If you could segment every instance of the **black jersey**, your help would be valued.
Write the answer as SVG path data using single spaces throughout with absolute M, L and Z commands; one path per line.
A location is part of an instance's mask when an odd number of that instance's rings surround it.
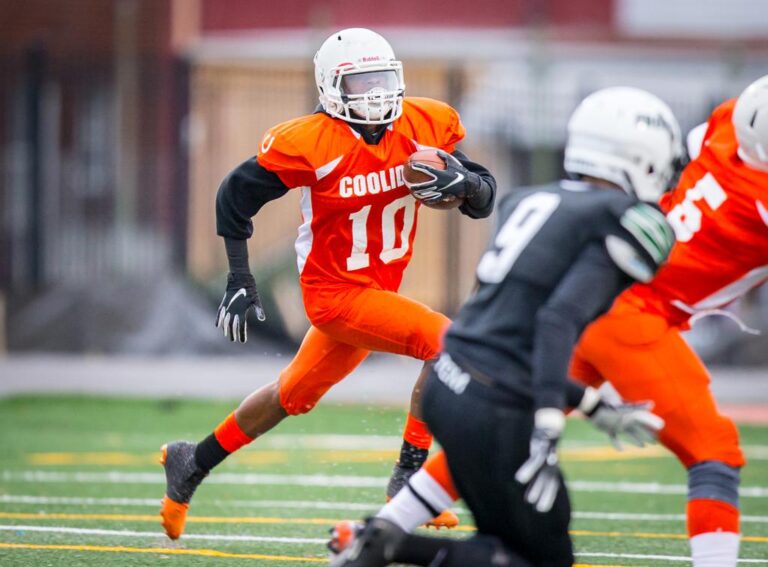
M 508 196 L 499 203 L 497 227 L 489 247 L 477 266 L 477 290 L 461 309 L 445 336 L 444 351 L 462 368 L 493 383 L 497 387 L 538 407 L 563 407 L 566 374 L 573 347 L 585 326 L 608 308 L 619 293 L 635 280 L 648 281 L 665 260 L 674 242 L 674 234 L 659 210 L 617 189 L 599 188 L 582 182 L 564 181 L 558 184 L 532 188 Z

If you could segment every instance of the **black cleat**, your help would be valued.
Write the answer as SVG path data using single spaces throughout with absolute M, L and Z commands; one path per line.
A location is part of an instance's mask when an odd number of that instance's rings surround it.
M 164 466 L 166 477 L 166 493 L 162 501 L 160 514 L 162 519 L 161 523 L 168 537 L 175 540 L 181 536 L 184 530 L 189 503 L 195 491 L 207 474 L 197 466 L 194 457 L 196 444 L 184 441 L 178 441 L 163 446 L 160 462 Z
M 407 535 L 404 531 L 395 524 L 387 520 L 375 517 L 367 520 L 362 530 L 352 539 L 351 544 L 347 547 L 337 556 L 330 561 L 330 567 L 384 567 L 395 561 L 395 554 Z

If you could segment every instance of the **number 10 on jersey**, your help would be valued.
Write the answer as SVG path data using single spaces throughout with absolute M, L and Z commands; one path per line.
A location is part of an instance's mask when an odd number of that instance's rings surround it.
M 410 246 L 410 236 L 414 225 L 415 215 L 415 200 L 409 195 L 395 200 L 384 207 L 382 211 L 381 223 L 382 231 L 382 247 L 379 257 L 382 262 L 386 264 L 405 256 Z M 368 219 L 372 206 L 366 205 L 356 212 L 349 215 L 349 219 L 352 223 L 352 250 L 346 262 L 348 272 L 365 268 L 370 265 L 370 257 L 368 251 Z M 403 225 L 400 231 L 400 243 L 396 247 L 396 229 L 395 216 L 403 208 Z

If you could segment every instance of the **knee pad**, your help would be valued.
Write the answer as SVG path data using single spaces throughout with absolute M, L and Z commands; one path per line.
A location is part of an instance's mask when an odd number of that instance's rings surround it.
M 693 465 L 688 470 L 688 500 L 718 500 L 738 508 L 738 491 L 740 480 L 740 473 L 738 468 L 730 466 L 720 461 L 705 461 Z

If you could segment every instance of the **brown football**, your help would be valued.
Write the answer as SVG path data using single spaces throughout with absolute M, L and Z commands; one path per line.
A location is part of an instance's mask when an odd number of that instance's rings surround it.
M 428 175 L 411 167 L 411 164 L 418 163 L 428 165 L 436 169 L 446 170 L 445 161 L 440 157 L 435 149 L 422 149 L 411 154 L 404 165 L 403 176 L 407 187 L 411 190 L 411 185 L 432 180 Z M 449 196 L 437 202 L 429 204 L 423 201 L 420 201 L 426 206 L 436 209 L 451 209 L 460 206 L 464 200 L 452 196 Z

